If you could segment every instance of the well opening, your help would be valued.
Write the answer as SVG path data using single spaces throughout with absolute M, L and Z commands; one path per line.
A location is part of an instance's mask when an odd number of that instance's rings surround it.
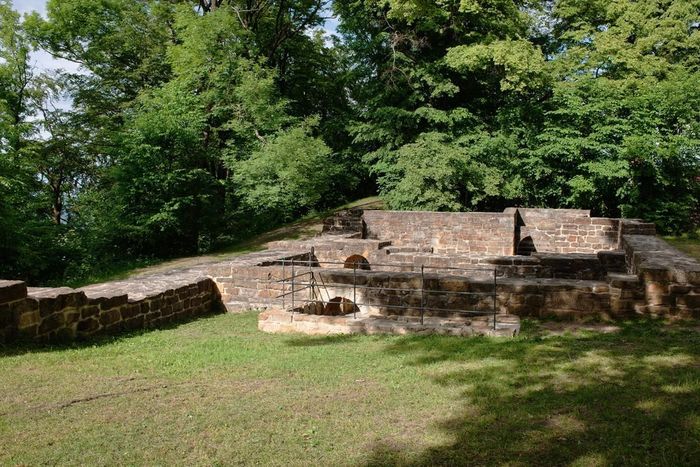
M 357 254 L 349 257 L 345 260 L 344 264 L 344 268 L 349 269 L 371 270 L 370 264 L 368 260 L 362 255 Z
M 323 314 L 329 316 L 335 316 L 346 315 L 358 311 L 356 305 L 350 300 L 343 297 L 335 297 L 327 302 L 325 305 Z

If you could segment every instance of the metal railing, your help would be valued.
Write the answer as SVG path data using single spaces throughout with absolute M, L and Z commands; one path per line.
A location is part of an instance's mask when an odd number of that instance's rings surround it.
M 426 312 L 443 312 L 461 315 L 492 315 L 493 326 L 496 330 L 498 309 L 497 304 L 498 273 L 496 267 L 483 267 L 463 268 L 459 267 L 414 265 L 409 263 L 374 263 L 370 264 L 310 260 L 277 260 L 283 267 L 282 279 L 275 281 L 282 284 L 282 293 L 275 298 L 282 299 L 285 310 L 287 297 L 291 297 L 291 306 L 292 320 L 298 303 L 320 303 L 325 307 L 333 302 L 328 294 L 328 300 L 323 300 L 321 291 L 328 288 L 339 289 L 351 290 L 353 317 L 357 318 L 357 312 L 360 306 L 375 307 L 408 311 L 418 309 L 420 313 L 420 323 L 424 324 Z M 436 280 L 439 288 L 439 281 L 447 276 L 457 276 L 472 275 L 477 271 L 487 276 L 492 288 L 487 291 L 455 291 L 426 287 L 426 271 L 449 271 L 443 275 L 439 272 L 433 274 L 428 280 Z M 368 285 L 364 283 L 358 283 L 358 270 L 365 274 L 394 272 L 399 273 L 420 274 L 420 287 L 386 287 L 382 285 Z M 428 306 L 427 298 L 437 294 L 459 297 L 484 297 L 491 299 L 491 310 L 481 310 Z M 406 292 L 410 295 L 420 296 L 419 306 L 408 304 L 397 304 L 382 303 L 378 297 L 373 303 L 372 293 L 377 291 Z M 346 269 L 352 269 L 352 284 L 335 282 L 326 286 L 323 280 L 323 272 L 327 273 L 331 270 Z M 358 291 L 362 291 L 367 302 L 357 302 Z M 299 298 L 298 294 L 308 290 L 308 298 Z M 382 268 L 402 269 L 398 271 L 380 270 Z M 349 299 L 345 296 L 336 298 Z M 388 280 L 396 279 L 389 276 Z M 343 307 L 343 301 L 338 304 Z M 371 271 L 365 268 L 372 267 Z

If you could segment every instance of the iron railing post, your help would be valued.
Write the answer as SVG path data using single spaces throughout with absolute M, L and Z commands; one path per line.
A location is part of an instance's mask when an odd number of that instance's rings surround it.
M 309 255 L 308 263 L 309 271 L 309 282 L 310 286 L 309 293 L 309 301 L 311 302 L 315 300 L 314 287 L 314 278 L 311 263 L 311 255 Z
M 494 278 L 493 286 L 494 284 L 493 293 L 493 329 L 496 330 L 497 308 L 497 271 L 495 267 L 494 268 L 494 275 L 493 280 Z
M 357 275 L 356 277 L 357 269 L 357 263 L 356 261 L 353 265 L 353 305 L 352 303 L 353 309 L 353 318 L 356 319 L 357 302 L 356 295 Z
M 295 307 L 295 262 L 292 258 L 291 263 L 291 291 L 292 311 L 292 315 L 293 315 Z
M 424 294 L 425 288 L 424 267 L 424 265 L 421 265 L 421 315 L 420 313 L 421 319 L 421 325 L 424 325 L 424 318 L 425 298 L 425 292 Z

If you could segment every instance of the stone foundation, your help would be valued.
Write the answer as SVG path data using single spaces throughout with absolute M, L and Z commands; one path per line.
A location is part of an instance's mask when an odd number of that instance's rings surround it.
M 519 333 L 520 327 L 520 320 L 515 316 L 503 317 L 497 322 L 495 328 L 492 320 L 482 317 L 458 320 L 456 319 L 426 318 L 422 324 L 416 318 L 397 317 L 393 319 L 362 316 L 356 318 L 351 315 L 347 316 L 319 316 L 291 313 L 276 309 L 260 312 L 258 324 L 258 329 L 265 332 L 276 333 L 301 333 L 313 335 L 354 334 L 433 334 L 459 336 L 463 337 L 478 336 L 513 337 Z
M 503 213 L 430 213 L 353 210 L 344 212 L 324 223 L 324 234 L 309 240 L 271 242 L 265 251 L 243 255 L 232 260 L 79 289 L 28 289 L 23 282 L 0 281 L 0 342 L 23 340 L 53 342 L 153 327 L 214 312 L 225 306 L 231 313 L 253 309 L 275 310 L 261 316 L 261 327 L 269 330 L 313 332 L 374 332 L 392 321 L 390 332 L 427 331 L 416 326 L 415 319 L 419 314 L 439 328 L 469 316 L 471 329 L 464 332 L 465 321 L 448 333 L 478 334 L 479 314 L 492 317 L 495 309 L 500 321 L 512 316 L 551 317 L 575 320 L 604 319 L 641 315 L 700 318 L 700 264 L 655 236 L 654 225 L 635 220 L 590 218 L 589 211 L 509 208 Z M 302 274 L 318 282 L 312 287 L 293 291 L 284 279 Z M 348 322 L 346 316 L 322 316 L 326 314 L 342 314 L 352 309 L 361 314 L 361 322 Z M 283 324 L 291 308 L 304 313 L 294 313 L 297 325 Z M 370 287 L 352 289 L 351 284 Z M 355 271 L 346 267 L 359 264 Z

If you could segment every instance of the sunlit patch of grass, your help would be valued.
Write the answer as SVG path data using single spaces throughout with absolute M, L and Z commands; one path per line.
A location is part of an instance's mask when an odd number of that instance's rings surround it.
M 559 435 L 569 435 L 582 432 L 586 430 L 585 424 L 580 420 L 574 416 L 563 414 L 555 414 L 547 420 L 547 425 L 550 430 Z
M 654 399 L 650 399 L 642 400 L 636 403 L 635 407 L 647 413 L 655 415 L 659 415 L 670 408 L 665 399 L 656 398 Z
M 700 381 L 696 381 L 694 382 L 683 382 L 675 384 L 669 384 L 661 386 L 662 391 L 668 394 L 688 394 L 695 393 L 700 391 Z
M 642 361 L 646 364 L 653 367 L 669 367 L 686 366 L 694 364 L 697 360 L 693 356 L 685 354 L 674 354 L 670 355 L 650 355 L 643 358 Z
M 609 465 L 609 463 L 604 455 L 599 453 L 592 453 L 581 456 L 574 460 L 571 464 L 572 467 L 600 467 L 604 466 Z

